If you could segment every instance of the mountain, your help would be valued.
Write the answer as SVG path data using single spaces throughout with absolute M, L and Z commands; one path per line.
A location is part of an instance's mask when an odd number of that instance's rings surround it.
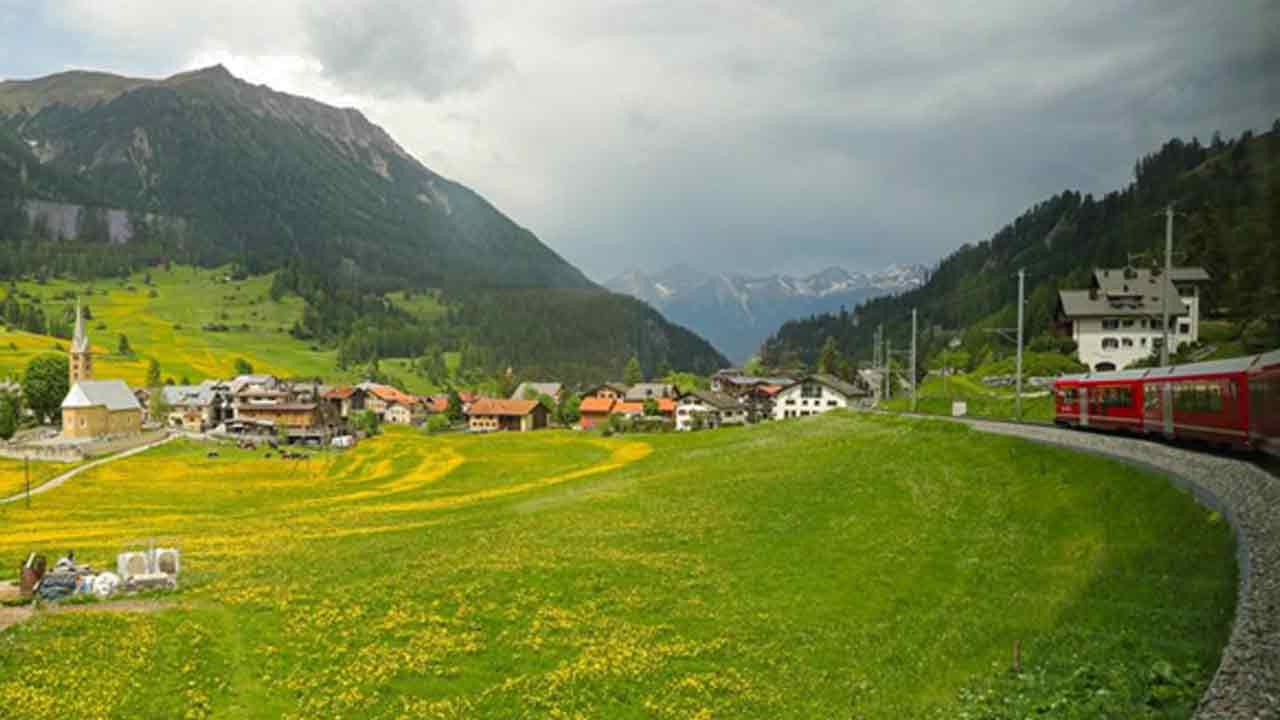
M 503 307 L 484 295 L 518 291 L 526 312 L 569 304 L 593 309 L 600 323 L 615 323 L 623 340 L 602 344 L 591 328 L 557 327 L 531 348 L 488 347 L 482 355 L 495 365 L 518 355 L 541 364 L 540 351 L 579 346 L 578 366 L 595 361 L 620 371 L 630 354 L 646 358 L 648 368 L 712 369 L 725 361 L 709 344 L 629 299 L 615 298 L 475 192 L 428 169 L 360 113 L 241 81 L 220 65 L 156 80 L 80 71 L 0 84 L 0 242 L 12 244 L 0 257 L 0 276 L 41 272 L 82 276 L 115 275 L 159 262 L 189 262 L 207 266 L 230 264 L 249 274 L 286 270 L 278 291 L 303 295 L 310 311 L 299 333 L 335 344 L 350 338 L 357 320 L 386 315 L 360 328 L 365 335 L 407 323 L 378 298 L 391 290 L 441 288 L 460 302 Z M 476 332 L 502 344 L 500 335 L 482 327 Z M 358 338 L 373 353 L 386 343 Z M 479 322 L 503 325 L 505 318 L 480 318 Z M 623 358 L 604 357 L 604 346 Z M 74 242 L 52 241 L 70 233 Z
M 919 312 L 921 353 L 926 357 L 958 340 L 974 366 L 990 355 L 1006 355 L 1012 348 L 988 329 L 1013 327 L 1016 323 L 1017 270 L 1028 271 L 1025 331 L 1032 348 L 1062 349 L 1070 344 L 1056 334 L 1055 315 L 1058 289 L 1087 287 L 1094 268 L 1163 262 L 1164 210 L 1171 203 L 1177 210 L 1174 232 L 1175 261 L 1180 265 L 1203 266 L 1212 279 L 1202 296 L 1202 312 L 1226 322 L 1233 353 L 1280 347 L 1280 123 L 1278 119 L 1270 131 L 1225 141 L 1216 135 L 1209 145 L 1173 139 L 1135 164 L 1135 179 L 1125 187 L 1100 197 L 1068 190 L 1040 202 L 985 241 L 964 245 L 943 260 L 920 288 L 893 296 L 869 300 L 848 314 L 824 314 L 787 323 L 765 342 L 764 361 L 784 366 L 815 363 L 824 343 L 831 337 L 843 353 L 861 361 L 872 359 L 873 335 L 882 323 L 887 337 L 898 349 L 909 346 L 912 309 Z
M 895 265 L 876 273 L 851 273 L 835 266 L 806 277 L 785 275 L 751 276 L 736 274 L 708 274 L 685 265 L 677 265 L 654 275 L 632 270 L 607 281 L 606 288 L 644 300 L 677 322 L 687 326 L 706 337 L 736 362 L 742 362 L 759 350 L 761 342 L 785 321 L 853 306 L 869 298 L 906 291 L 919 286 L 927 276 L 927 269 L 917 265 Z

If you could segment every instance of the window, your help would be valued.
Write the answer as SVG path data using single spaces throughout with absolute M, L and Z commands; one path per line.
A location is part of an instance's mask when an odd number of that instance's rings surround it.
M 801 388 L 801 397 L 806 398 L 821 398 L 822 394 L 822 386 L 815 383 L 804 383 Z
M 1220 412 L 1223 407 L 1223 396 L 1222 387 L 1219 383 L 1201 382 L 1182 382 L 1174 384 L 1173 395 L 1173 403 L 1175 412 L 1206 413 Z
M 837 407 L 838 403 L 836 400 L 828 400 L 827 402 L 827 406 L 830 407 Z
M 1190 323 L 1179 323 L 1179 333 L 1184 335 L 1190 333 Z
M 1102 328 L 1105 330 L 1113 330 L 1118 329 L 1119 325 L 1119 320 L 1115 319 L 1102 319 Z
M 1118 340 L 1113 337 L 1102 338 L 1101 344 L 1102 350 L 1113 350 L 1118 348 L 1119 344 Z
M 1061 390 L 1058 392 L 1059 402 L 1065 404 L 1073 404 L 1078 402 L 1079 396 L 1078 390 L 1074 388 L 1067 388 Z
M 1122 339 L 1122 346 L 1126 348 L 1130 348 L 1134 347 L 1134 341 L 1130 338 L 1126 337 Z
M 1131 328 L 1134 326 L 1135 322 L 1133 319 L 1124 319 L 1121 325 L 1125 328 Z
M 1105 407 L 1130 407 L 1133 403 L 1133 396 L 1131 388 L 1126 386 L 1099 387 L 1096 392 L 1090 395 L 1095 399 L 1095 404 Z
M 1146 337 L 1142 337 L 1141 339 L 1140 337 L 1140 344 L 1142 347 L 1146 347 L 1147 343 L 1147 339 Z

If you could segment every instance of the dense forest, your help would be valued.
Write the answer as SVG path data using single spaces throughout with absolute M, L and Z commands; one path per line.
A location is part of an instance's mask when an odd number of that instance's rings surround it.
M 983 242 L 965 245 L 939 262 L 923 287 L 897 296 L 872 299 L 853 310 L 787 322 L 762 348 L 763 361 L 774 366 L 814 365 L 830 337 L 841 351 L 863 362 L 872 359 L 875 332 L 883 324 L 886 337 L 899 349 L 910 345 L 911 310 L 918 310 L 922 355 L 926 358 L 959 337 L 973 365 L 1011 352 L 1011 345 L 986 329 L 1016 327 L 1017 270 L 1027 270 L 1026 338 L 1039 350 L 1070 349 L 1054 332 L 1058 289 L 1087 287 L 1093 268 L 1163 262 L 1165 206 L 1175 207 L 1175 265 L 1203 265 L 1213 279 L 1205 295 L 1205 313 L 1232 321 L 1249 351 L 1280 347 L 1280 119 L 1270 132 L 1225 141 L 1215 134 L 1210 144 L 1175 139 L 1136 163 L 1131 184 L 1100 198 L 1067 190 L 1038 204 Z

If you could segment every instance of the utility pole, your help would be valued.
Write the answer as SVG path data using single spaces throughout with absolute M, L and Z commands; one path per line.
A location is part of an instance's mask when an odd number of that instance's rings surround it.
M 891 377 L 892 359 L 891 340 L 886 337 L 885 344 L 885 399 L 890 400 L 892 396 L 892 384 Z
M 1170 346 L 1169 323 L 1168 289 L 1172 287 L 1171 273 L 1172 267 L 1173 223 L 1174 214 L 1173 205 L 1169 204 L 1165 211 L 1165 260 L 1164 281 L 1161 288 L 1162 306 L 1162 327 L 1163 337 L 1161 351 L 1161 365 L 1166 367 L 1169 363 Z
M 912 309 L 912 326 L 911 361 L 911 411 L 916 413 L 917 405 L 917 317 L 917 309 Z
M 1017 343 L 1016 366 L 1016 397 L 1015 404 L 1016 420 L 1021 423 L 1022 417 L 1023 350 L 1024 330 L 1024 314 L 1025 268 L 1020 268 L 1018 272 Z

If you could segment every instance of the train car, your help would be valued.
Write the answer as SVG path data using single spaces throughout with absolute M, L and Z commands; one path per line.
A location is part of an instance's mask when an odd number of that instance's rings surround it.
M 1067 426 L 1139 433 L 1171 439 L 1195 440 L 1218 446 L 1237 448 L 1260 448 L 1280 455 L 1280 350 L 1260 355 L 1159 368 L 1081 374 L 1061 377 L 1055 383 L 1055 423 Z
M 1162 437 L 1201 441 L 1213 445 L 1242 449 L 1249 446 L 1248 425 L 1248 372 L 1259 356 L 1247 356 L 1238 358 L 1150 369 L 1144 379 L 1144 432 Z
M 1260 356 L 1248 372 L 1248 413 L 1249 421 L 1248 426 L 1249 440 L 1251 445 L 1273 455 L 1280 456 L 1280 349 Z
M 1099 372 L 1063 377 L 1055 385 L 1056 407 L 1055 420 L 1060 424 L 1104 430 L 1116 430 L 1128 432 L 1142 432 L 1143 379 L 1148 370 L 1125 371 Z

